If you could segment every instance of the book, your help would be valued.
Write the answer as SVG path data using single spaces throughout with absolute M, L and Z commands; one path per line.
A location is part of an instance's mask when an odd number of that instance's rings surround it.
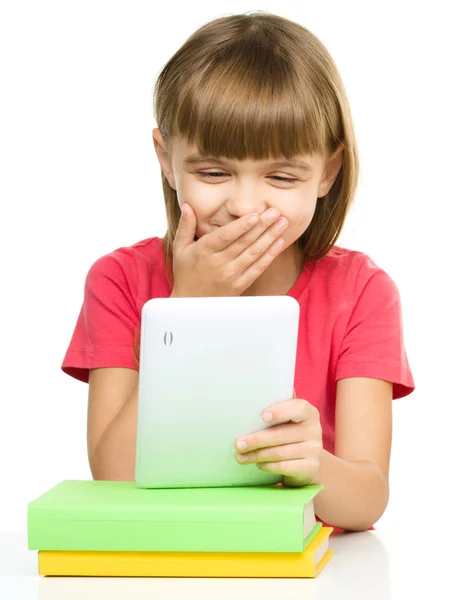
M 60 483 L 28 504 L 28 546 L 30 550 L 203 552 L 302 552 L 323 525 L 315 517 L 313 499 L 324 486 L 316 485 L 293 488 L 275 486 L 185 489 L 139 489 L 135 482 L 67 480 Z
M 139 577 L 168 577 L 267 578 L 315 578 L 334 555 L 329 546 L 329 537 L 334 528 L 322 527 L 302 553 L 211 553 L 199 552 L 195 553 L 149 552 L 38 551 L 39 574 L 48 576 Z

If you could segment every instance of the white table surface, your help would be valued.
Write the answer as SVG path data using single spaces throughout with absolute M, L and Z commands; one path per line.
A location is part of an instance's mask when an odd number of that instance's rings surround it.
M 139 598 L 185 600 L 190 598 L 216 600 L 227 598 L 235 600 L 267 599 L 280 600 L 389 600 L 428 595 L 439 598 L 451 598 L 451 587 L 448 577 L 450 552 L 447 537 L 434 525 L 429 534 L 407 529 L 403 531 L 350 533 L 331 537 L 330 546 L 335 553 L 330 562 L 315 579 L 209 579 L 141 578 L 45 577 L 38 575 L 37 552 L 28 550 L 26 532 L 0 532 L 0 600 L 86 600 Z M 442 550 L 435 547 L 441 541 Z

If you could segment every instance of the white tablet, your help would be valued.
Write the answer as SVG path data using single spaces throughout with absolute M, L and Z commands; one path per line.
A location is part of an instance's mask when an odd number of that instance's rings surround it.
M 293 393 L 299 321 L 299 303 L 291 296 L 240 296 L 234 297 L 154 298 L 144 304 L 142 311 L 135 480 L 140 488 L 209 487 L 269 485 L 281 481 L 281 476 L 260 471 L 255 464 L 243 465 L 237 463 L 235 441 L 240 436 L 269 426 L 260 418 L 264 408 L 276 402 L 292 399 Z

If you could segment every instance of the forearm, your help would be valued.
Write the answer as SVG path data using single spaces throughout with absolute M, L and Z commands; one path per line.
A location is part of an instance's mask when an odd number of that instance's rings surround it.
M 138 385 L 101 437 L 90 461 L 93 478 L 98 480 L 135 481 L 136 434 L 138 397 Z
M 388 503 L 389 491 L 389 485 L 377 466 L 367 461 L 355 462 L 348 461 L 337 457 L 323 449 L 321 453 L 321 459 L 319 472 L 312 482 L 324 485 L 324 489 L 317 495 L 314 501 L 316 515 L 328 524 L 352 531 L 368 530 L 382 515 Z

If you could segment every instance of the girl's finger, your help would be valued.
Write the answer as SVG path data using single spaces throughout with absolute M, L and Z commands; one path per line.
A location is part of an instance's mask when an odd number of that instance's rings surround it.
M 285 476 L 297 477 L 296 479 L 304 480 L 306 485 L 310 481 L 311 481 L 317 471 L 316 463 L 312 460 L 308 459 L 296 459 L 284 461 L 276 462 L 258 463 L 257 466 L 260 470 Z
M 195 212 L 188 204 L 184 203 L 182 206 L 182 215 L 178 224 L 173 244 L 174 253 L 176 254 L 180 251 L 182 251 L 194 241 L 197 223 L 197 217 Z
M 241 453 L 245 453 L 262 448 L 277 446 L 305 441 L 312 437 L 312 433 L 308 424 L 304 423 L 300 423 L 295 426 L 291 422 L 286 424 L 278 425 L 241 437 L 236 442 L 236 449 Z
M 244 216 L 205 235 L 200 239 L 201 243 L 208 251 L 215 252 L 219 252 L 228 247 L 250 231 L 252 232 L 258 225 L 260 220 L 258 214 L 253 215 L 248 215 Z M 257 218 L 256 222 L 252 221 L 252 217 Z M 249 240 L 249 245 L 253 239 Z
M 310 440 L 312 441 L 292 443 L 271 447 L 261 449 L 242 454 L 237 454 L 237 461 L 241 464 L 276 462 L 288 460 L 305 459 L 309 458 L 312 452 L 316 452 L 322 446 L 317 440 Z
M 238 269 L 241 273 L 251 264 L 261 257 L 267 249 L 278 237 L 282 230 L 278 229 L 275 225 L 280 216 L 280 212 L 272 209 L 262 214 L 257 225 L 251 229 L 225 249 L 229 262 L 236 261 L 240 265 Z M 251 249 L 251 257 L 247 259 L 249 249 Z
M 273 424 L 282 423 L 289 421 L 297 423 L 307 420 L 318 414 L 317 409 L 306 400 L 297 398 L 277 403 L 265 409 L 262 415 L 262 419 L 267 423 Z

